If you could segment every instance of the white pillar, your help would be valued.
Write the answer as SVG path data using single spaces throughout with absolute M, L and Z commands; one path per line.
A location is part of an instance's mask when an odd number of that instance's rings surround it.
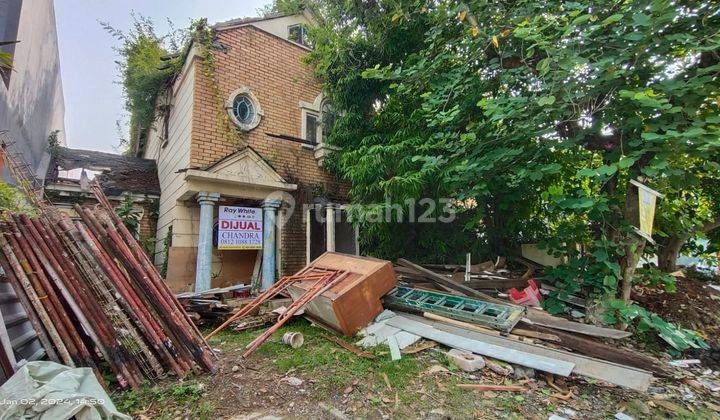
M 334 252 L 336 248 L 335 233 L 335 207 L 329 203 L 326 207 L 326 251 L 330 252 Z
M 276 277 L 276 219 L 277 211 L 281 204 L 281 200 L 268 199 L 263 201 L 261 206 L 263 210 L 263 242 L 262 265 L 262 278 L 261 289 L 265 290 L 272 286 L 275 282 Z
M 213 225 L 214 206 L 220 197 L 220 193 L 206 192 L 199 192 L 197 198 L 200 208 L 200 219 L 197 255 L 196 263 L 195 292 L 200 292 L 210 289 L 211 285 L 212 251 Z

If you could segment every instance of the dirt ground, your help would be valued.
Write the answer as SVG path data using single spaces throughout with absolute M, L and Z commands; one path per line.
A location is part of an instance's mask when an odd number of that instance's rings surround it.
M 720 279 L 716 278 L 712 279 L 690 271 L 686 277 L 678 277 L 676 286 L 677 291 L 672 293 L 666 292 L 659 288 L 654 289 L 639 287 L 635 287 L 632 298 L 642 306 L 652 312 L 656 313 L 666 320 L 696 331 L 702 335 L 707 343 L 711 346 L 711 350 L 692 351 L 684 356 L 701 359 L 706 367 L 716 370 L 720 370 L 720 292 L 709 287 L 709 284 L 720 285 Z M 654 339 L 655 348 L 662 345 L 659 339 Z
M 139 418 L 206 418 L 233 419 L 322 418 L 326 419 L 365 418 L 377 419 L 398 418 L 514 418 L 547 419 L 553 414 L 569 419 L 613 418 L 619 411 L 636 418 L 720 418 L 720 402 L 707 391 L 685 384 L 680 377 L 655 381 L 647 395 L 577 377 L 567 378 L 555 377 L 552 388 L 540 371 L 534 379 L 516 379 L 501 376 L 487 369 L 473 373 L 462 372 L 447 360 L 440 345 L 414 354 L 404 354 L 400 361 L 392 362 L 385 345 L 372 350 L 374 360 L 363 359 L 323 338 L 329 333 L 297 318 L 268 341 L 243 364 L 241 357 L 245 347 L 259 332 L 223 332 L 210 342 L 219 350 L 218 373 L 180 381 L 170 379 L 159 385 L 113 395 L 113 399 L 120 410 Z M 457 385 L 466 383 L 520 385 L 527 389 L 522 392 L 476 392 L 460 389 Z M 295 350 L 281 343 L 279 337 L 286 331 L 301 331 L 305 338 L 304 346 Z

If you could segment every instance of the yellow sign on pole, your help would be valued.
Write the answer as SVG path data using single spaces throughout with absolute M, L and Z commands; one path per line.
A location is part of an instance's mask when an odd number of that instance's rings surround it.
M 635 180 L 630 180 L 630 183 L 634 185 L 638 188 L 639 206 L 639 228 L 635 231 L 649 241 L 654 243 L 652 236 L 653 225 L 657 198 L 663 198 L 662 194 L 654 190 Z

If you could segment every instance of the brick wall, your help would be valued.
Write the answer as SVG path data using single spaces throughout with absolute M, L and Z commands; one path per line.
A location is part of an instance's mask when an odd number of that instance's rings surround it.
M 292 273 L 305 265 L 305 224 L 302 212 L 303 205 L 312 201 L 314 191 L 322 190 L 333 201 L 343 201 L 347 194 L 347 186 L 337 181 L 333 175 L 318 167 L 313 151 L 296 142 L 269 137 L 266 133 L 299 137 L 301 133 L 301 116 L 300 101 L 312 103 L 321 92 L 319 84 L 313 77 L 312 70 L 300 61 L 308 50 L 251 26 L 247 26 L 218 32 L 218 41 L 228 48 L 226 52 L 214 51 L 216 67 L 215 78 L 220 95 L 215 95 L 212 81 L 204 72 L 204 65 L 199 61 L 194 62 L 196 74 L 190 162 L 190 167 L 206 167 L 248 144 L 271 164 L 286 181 L 298 185 L 298 190 L 293 193 L 296 202 L 295 209 L 287 224 L 282 229 L 282 259 L 281 274 Z M 218 119 L 218 107 L 224 105 L 232 91 L 244 86 L 249 87 L 259 102 L 264 115 L 258 127 L 241 136 L 229 135 L 223 125 L 235 130 L 224 109 Z
M 156 240 L 157 226 L 157 214 L 152 212 L 154 204 L 151 201 L 141 203 L 143 210 L 143 216 L 139 222 L 139 243 L 151 253 L 154 249 L 154 243 L 149 243 L 150 239 Z M 150 259 L 154 259 L 154 255 L 150 255 Z

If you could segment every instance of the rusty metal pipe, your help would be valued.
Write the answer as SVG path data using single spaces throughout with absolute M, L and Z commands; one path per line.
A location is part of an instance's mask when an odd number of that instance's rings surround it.
M 58 287 L 84 329 L 89 334 L 104 357 L 117 376 L 118 381 L 122 383 L 122 377 L 128 378 L 130 382 L 137 382 L 139 378 L 132 378 L 125 361 L 118 350 L 112 334 L 108 328 L 108 321 L 96 306 L 87 304 L 87 295 L 76 286 L 76 279 L 66 271 L 46 242 L 46 238 L 26 215 L 20 215 L 21 220 L 27 228 L 29 233 L 42 252 L 38 254 L 50 277 Z
M 31 303 L 38 317 L 45 328 L 62 362 L 68 366 L 75 367 L 75 363 L 48 314 L 43 304 L 40 300 L 27 275 L 24 266 L 30 271 L 29 264 L 22 262 L 20 255 L 16 255 L 14 251 L 13 245 L 10 239 L 13 235 L 7 232 L 2 239 L 2 246 L 3 252 L 6 256 L 13 271 L 27 298 Z
M 319 280 L 306 292 L 289 306 L 286 311 L 281 314 L 275 324 L 246 346 L 247 350 L 242 357 L 247 358 L 265 341 L 295 314 L 299 310 L 314 299 L 340 282 L 348 275 L 348 271 L 337 271 L 333 272 L 329 272 L 326 276 Z
M 186 366 L 181 367 L 169 352 L 165 344 L 169 339 L 161 327 L 147 309 L 148 302 L 141 302 L 141 298 L 134 291 L 123 273 L 119 269 L 103 247 L 99 237 L 101 233 L 96 230 L 100 228 L 95 225 L 91 215 L 86 210 L 78 207 L 76 209 L 86 224 L 82 229 L 78 224 L 78 230 L 98 258 L 117 291 L 124 298 L 120 301 L 125 305 L 125 310 L 135 316 L 137 323 L 154 349 L 166 363 L 178 375 L 183 377 L 190 368 Z
M 183 375 L 188 369 L 181 368 L 167 350 L 164 343 L 167 338 L 159 325 L 154 320 L 146 308 L 147 303 L 141 300 L 129 286 L 124 274 L 106 252 L 92 231 L 90 226 L 76 222 L 76 227 L 92 251 L 100 260 L 102 267 L 106 270 L 106 274 L 120 297 L 118 301 L 124 310 L 132 319 L 133 324 L 143 333 L 144 338 L 161 358 L 179 375 Z M 164 372 L 153 352 L 140 340 L 143 352 L 147 354 L 154 369 L 158 375 L 163 376 Z
M 88 277 L 88 282 L 95 284 L 97 291 L 88 292 L 93 296 L 93 305 L 97 305 L 97 300 L 102 298 L 102 290 L 109 295 L 116 292 L 105 290 L 105 283 L 104 278 L 105 274 L 101 271 L 97 260 L 90 250 L 73 224 L 67 218 L 55 217 L 60 233 L 68 240 L 64 242 L 72 250 L 77 262 L 82 266 L 84 272 Z M 127 365 L 138 378 L 143 376 L 133 358 L 127 353 L 123 358 L 128 361 Z M 113 332 L 113 341 L 118 344 L 119 340 L 114 326 L 111 328 Z M 122 328 L 133 327 L 129 320 L 127 326 L 119 326 Z M 122 319 L 122 315 L 115 312 L 115 315 Z M 116 348 L 119 353 L 120 348 L 113 347 L 113 353 Z M 105 309 L 114 312 L 116 309 Z M 139 379 L 135 382 L 142 382 Z M 133 334 L 129 330 L 128 333 Z
M 25 259 L 28 263 L 31 270 L 29 277 L 39 295 L 41 300 L 46 307 L 48 314 L 57 319 L 56 327 L 58 332 L 65 342 L 69 352 L 75 358 L 76 362 L 90 366 L 97 367 L 89 352 L 59 300 L 57 296 L 33 250 L 37 248 L 32 246 L 27 235 L 22 233 L 22 227 L 15 222 L 9 222 L 14 238 L 10 240 L 18 246 Z
M 162 327 L 165 320 L 165 313 L 153 311 L 156 301 L 148 292 L 143 290 L 136 290 L 136 280 L 137 274 L 125 255 L 110 238 L 106 229 L 102 226 L 93 213 L 85 208 L 83 215 L 89 223 L 87 226 L 92 229 L 97 239 L 109 257 L 110 253 L 115 254 L 118 261 L 122 261 L 131 266 L 119 273 L 119 278 L 133 303 L 137 307 L 145 311 L 147 319 L 159 338 L 164 349 L 169 355 L 168 359 L 171 366 L 176 366 L 172 369 L 180 376 L 183 376 L 192 369 L 192 354 L 182 347 L 182 341 L 173 329 Z M 178 354 L 182 352 L 182 358 Z
M 161 328 L 170 339 L 164 344 L 174 356 L 181 367 L 189 369 L 197 369 L 198 364 L 192 364 L 196 358 L 191 350 L 191 340 L 186 336 L 182 335 L 183 331 L 172 320 L 172 313 L 164 306 L 165 302 L 154 293 L 149 283 L 143 281 L 144 274 L 127 247 L 118 238 L 117 233 L 103 225 L 100 235 L 109 243 L 110 251 L 118 255 L 118 259 L 126 263 L 127 277 L 130 287 L 138 290 L 138 294 L 147 302 L 147 308 L 155 313 L 153 318 L 165 326 Z M 91 212 L 86 212 L 89 217 L 97 222 L 96 215 Z
M 1 245 L 6 243 L 2 234 L 0 234 L 0 264 L 7 278 L 27 316 L 33 328 L 36 332 L 41 343 L 47 354 L 49 359 L 58 363 L 62 363 L 52 344 L 52 341 L 34 309 L 33 305 L 30 301 L 16 276 L 10 264 L 9 259 Z
M 170 327 L 170 331 L 178 334 L 182 337 L 178 347 L 185 347 L 204 368 L 214 372 L 214 366 L 207 353 L 197 341 L 198 337 L 193 334 L 188 329 L 181 320 L 182 318 L 172 306 L 171 303 L 166 300 L 140 264 L 134 257 L 130 248 L 120 237 L 117 231 L 110 220 L 106 216 L 100 218 L 106 228 L 106 232 L 111 240 L 116 244 L 119 251 L 124 255 L 129 266 L 136 274 L 137 283 L 141 288 L 145 289 L 148 294 L 155 297 L 154 303 L 158 305 L 158 314 L 165 317 Z
M 199 330 L 182 306 L 174 294 L 170 290 L 151 261 L 128 230 L 122 221 L 113 209 L 99 184 L 95 182 L 90 186 L 96 198 L 100 204 L 110 216 L 111 220 L 117 227 L 124 239 L 133 250 L 141 265 L 149 274 L 152 280 L 165 298 L 182 317 L 187 325 L 195 332 L 195 336 L 201 340 L 204 347 L 210 354 L 216 357 L 213 350 L 204 338 Z

